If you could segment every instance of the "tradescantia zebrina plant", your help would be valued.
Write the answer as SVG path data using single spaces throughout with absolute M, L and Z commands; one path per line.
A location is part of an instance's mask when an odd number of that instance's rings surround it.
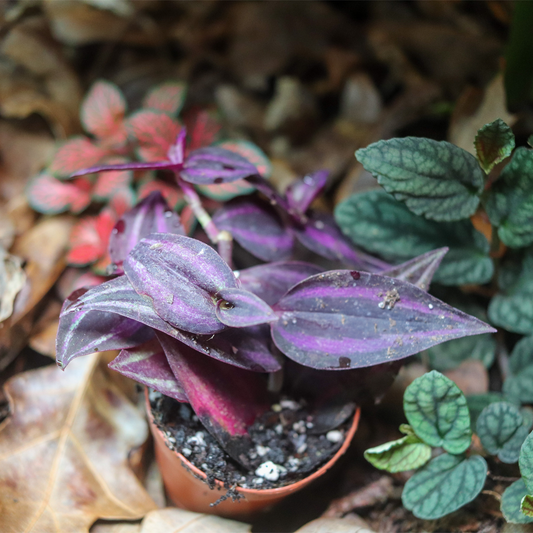
M 110 255 L 115 265 L 115 278 L 94 288 L 77 290 L 63 303 L 57 340 L 57 362 L 64 369 L 72 359 L 98 350 L 121 349 L 110 367 L 176 400 L 189 403 L 207 430 L 215 437 L 227 453 L 246 468 L 253 468 L 246 452 L 250 444 L 247 428 L 273 401 L 268 375 L 284 370 L 283 392 L 301 390 L 312 385 L 316 404 L 356 401 L 362 390 L 392 374 L 400 360 L 444 341 L 494 331 L 486 323 L 442 302 L 427 292 L 428 285 L 446 250 L 435 250 L 395 267 L 357 250 L 342 234 L 333 219 L 312 210 L 309 205 L 325 188 L 326 172 L 315 173 L 294 184 L 283 196 L 274 191 L 246 158 L 218 147 L 202 148 L 184 156 L 185 135 L 181 131 L 164 161 L 106 165 L 79 171 L 77 175 L 121 169 L 154 169 L 172 173 L 212 245 L 184 235 L 178 216 L 166 207 L 160 195 L 150 196 L 118 220 L 110 239 Z M 212 218 L 202 205 L 194 186 L 246 180 L 257 190 L 256 194 L 229 201 Z M 326 271 L 318 265 L 297 260 L 296 240 L 316 254 L 344 266 L 340 269 Z M 234 270 L 233 240 L 265 263 L 241 270 Z

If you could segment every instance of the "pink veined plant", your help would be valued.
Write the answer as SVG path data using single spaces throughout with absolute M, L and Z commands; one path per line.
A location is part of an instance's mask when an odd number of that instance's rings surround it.
M 107 250 L 110 234 L 120 217 L 138 201 L 158 190 L 173 210 L 180 211 L 186 232 L 191 232 L 195 225 L 195 218 L 191 209 L 185 202 L 181 191 L 172 180 L 165 179 L 164 173 L 150 168 L 119 168 L 132 162 L 164 162 L 179 134 L 185 132 L 185 124 L 189 132 L 184 155 L 199 148 L 214 144 L 243 155 L 253 162 L 262 176 L 268 177 L 270 170 L 268 159 L 257 146 L 247 141 L 217 141 L 221 126 L 213 113 L 203 109 L 191 109 L 179 120 L 185 101 L 187 90 L 186 83 L 175 81 L 166 82 L 151 89 L 144 98 L 140 109 L 128 115 L 126 100 L 118 87 L 107 81 L 97 81 L 90 89 L 81 106 L 80 119 L 86 134 L 72 137 L 60 145 L 48 167 L 31 181 L 27 191 L 30 204 L 36 211 L 50 215 L 68 212 L 78 215 L 90 209 L 90 214 L 84 215 L 73 228 L 67 260 L 69 264 L 80 267 L 90 265 L 94 273 L 105 274 L 110 264 Z M 217 185 L 198 185 L 197 189 L 202 194 L 215 200 L 223 200 L 248 193 L 254 188 L 244 181 Z M 108 172 L 96 172 L 80 177 L 72 178 L 73 173 L 81 168 L 110 165 L 119 167 Z

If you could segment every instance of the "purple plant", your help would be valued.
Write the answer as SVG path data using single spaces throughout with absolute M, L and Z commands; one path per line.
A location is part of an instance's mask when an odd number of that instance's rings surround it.
M 216 146 L 184 153 L 185 134 L 180 132 L 165 161 L 102 166 L 81 171 L 75 175 L 118 169 L 163 169 L 173 171 L 186 199 L 214 247 L 184 235 L 178 216 L 169 209 L 160 195 L 150 196 L 118 221 L 110 238 L 110 254 L 119 276 L 96 287 L 76 291 L 63 304 L 57 340 L 57 363 L 64 368 L 74 358 L 99 350 L 122 349 L 110 367 L 127 376 L 181 402 L 189 402 L 204 426 L 233 458 L 247 467 L 248 427 L 273 401 L 266 376 L 284 370 L 284 391 L 302 391 L 314 386 L 322 391 L 313 400 L 316 406 L 338 404 L 333 418 L 364 389 L 372 389 L 371 382 L 394 372 L 398 361 L 447 340 L 493 331 L 489 326 L 426 293 L 430 280 L 447 249 L 438 249 L 394 268 L 355 249 L 342 235 L 332 219 L 310 209 L 311 202 L 324 190 L 327 174 L 320 171 L 291 186 L 283 197 L 273 190 L 245 158 Z M 257 195 L 229 201 L 211 220 L 193 186 L 245 179 L 259 191 Z M 296 240 L 319 255 L 347 265 L 351 268 L 325 271 L 321 266 L 294 260 Z M 266 263 L 234 272 L 232 238 Z

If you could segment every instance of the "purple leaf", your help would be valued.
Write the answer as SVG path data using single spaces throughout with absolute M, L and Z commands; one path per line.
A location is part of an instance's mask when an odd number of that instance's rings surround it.
M 164 335 L 157 335 L 166 354 L 170 367 L 177 378 L 198 418 L 210 433 L 217 439 L 228 454 L 243 465 L 248 466 L 247 452 L 251 445 L 247 429 L 268 406 L 266 383 L 263 376 L 224 364 L 200 354 Z
M 126 276 L 121 276 L 92 288 L 85 292 L 75 293 L 72 300 L 66 300 L 60 319 L 60 328 L 63 321 L 68 324 L 72 319 L 69 315 L 80 311 L 91 312 L 102 311 L 128 318 L 167 334 L 196 350 L 228 364 L 259 372 L 273 372 L 280 369 L 280 363 L 270 351 L 270 333 L 267 326 L 228 330 L 216 335 L 195 335 L 173 327 L 158 316 L 151 306 L 151 300 L 140 296 L 132 287 Z
M 184 235 L 185 232 L 178 215 L 172 211 L 159 191 L 154 191 L 133 208 L 126 212 L 113 228 L 109 241 L 109 251 L 111 260 L 117 267 L 121 267 L 124 260 L 128 254 L 141 239 L 152 233 L 168 233 Z
M 345 237 L 337 226 L 332 216 L 321 213 L 312 212 L 308 214 L 309 221 L 303 226 L 299 226 L 295 225 L 294 232 L 299 241 L 307 248 L 312 251 L 321 256 L 331 260 L 338 260 L 349 266 L 371 271 L 382 270 L 390 266 L 386 263 L 354 248 L 350 241 Z
M 495 331 L 491 327 L 479 320 L 451 307 L 411 284 L 383 276 L 347 270 L 338 270 L 319 274 L 302 282 L 291 289 L 274 308 L 280 315 L 280 320 L 271 325 L 273 339 L 278 348 L 290 358 L 306 366 L 332 370 L 364 367 L 401 359 L 448 340 Z
M 99 165 L 92 167 L 79 170 L 71 174 L 68 178 L 73 178 L 79 176 L 106 171 L 125 170 L 179 170 L 183 165 L 169 161 L 159 161 L 157 162 L 134 162 L 117 164 Z
M 261 175 L 254 175 L 245 179 L 267 198 L 271 206 L 278 206 L 283 211 L 290 215 L 298 222 L 302 224 L 306 224 L 307 217 L 290 206 L 286 199 L 277 192 L 268 181 L 266 181 Z
M 260 265 L 239 271 L 235 273 L 243 289 L 252 292 L 258 296 L 268 304 L 273 305 L 278 302 L 285 293 L 294 285 L 313 275 L 320 273 L 323 270 L 313 264 L 295 261 L 287 261 Z
M 276 211 L 268 203 L 258 200 L 253 200 L 246 198 L 237 198 L 227 203 L 215 214 L 213 221 L 219 229 L 229 231 L 240 245 L 249 252 L 263 261 L 277 261 L 287 259 L 291 254 L 294 243 L 293 235 L 284 225 Z
M 152 234 L 136 245 L 124 262 L 124 271 L 130 282 L 138 293 L 151 299 L 153 308 L 161 318 L 177 328 L 197 334 L 212 334 L 221 331 L 226 327 L 216 318 L 216 293 L 223 289 L 236 287 L 236 279 L 230 268 L 212 248 L 200 241 L 179 235 L 163 234 Z
M 268 304 L 252 293 L 245 290 L 234 288 L 221 290 L 217 295 L 220 299 L 217 304 L 216 314 L 219 320 L 227 326 L 239 328 L 253 326 L 266 323 L 277 320 L 277 316 Z
M 239 180 L 258 173 L 257 168 L 245 158 L 234 152 L 218 147 L 207 147 L 192 151 L 186 159 L 181 172 L 181 176 L 184 180 L 195 184 L 204 185 L 225 183 Z
M 166 356 L 160 344 L 156 339 L 151 342 L 144 344 L 135 348 L 122 350 L 119 354 L 108 366 L 112 369 L 133 380 L 148 386 L 157 391 L 180 402 L 187 402 L 188 399 L 179 382 L 170 367 Z
M 432 279 L 442 260 L 450 248 L 444 247 L 426 253 L 416 257 L 409 261 L 382 271 L 378 274 L 406 281 L 426 291 L 428 290 Z
M 285 192 L 285 195 L 290 206 L 301 214 L 305 214 L 308 209 L 317 196 L 322 192 L 326 184 L 329 172 L 326 170 L 321 170 L 305 176 L 302 180 L 298 180 L 290 184 Z
M 102 311 L 93 311 L 82 309 L 67 313 L 62 312 L 56 340 L 56 360 L 59 367 L 64 368 L 75 358 L 99 351 L 103 351 L 134 347 L 147 341 L 153 336 L 153 331 L 149 328 L 138 322 L 113 313 Z M 64 308 L 89 290 L 83 288 L 77 290 L 66 300 Z

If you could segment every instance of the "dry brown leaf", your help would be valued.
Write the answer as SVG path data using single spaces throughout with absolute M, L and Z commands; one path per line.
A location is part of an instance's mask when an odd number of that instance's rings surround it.
M 486 393 L 488 391 L 489 383 L 489 378 L 487 370 L 481 361 L 470 359 L 462 362 L 457 368 L 444 372 L 444 374 L 458 386 L 465 395 L 480 394 Z
M 13 250 L 15 254 L 26 260 L 26 269 L 27 280 L 15 303 L 15 309 L 11 323 L 16 322 L 38 303 L 46 294 L 54 284 L 65 267 L 65 255 L 69 241 L 70 233 L 74 219 L 67 215 L 43 219 L 15 243 Z
M 356 515 L 353 515 L 345 518 L 320 518 L 312 521 L 296 531 L 296 533 L 376 533 L 368 525 L 365 521 Z
M 7 253 L 1 246 L 0 249 L 0 323 L 10 317 L 13 311 L 13 303 L 16 296 L 24 285 L 26 279 L 20 258 Z
M 0 530 L 4 533 L 83 533 L 97 518 L 116 519 L 138 519 L 156 506 L 128 467 L 127 458 L 130 449 L 140 445 L 147 437 L 147 423 L 137 410 L 107 378 L 105 369 L 98 364 L 100 356 L 93 355 L 75 360 L 64 373 L 54 366 L 50 366 L 18 375 L 7 383 L 6 390 L 13 415 L 2 424 L 0 432 Z
M 448 135 L 449 141 L 454 144 L 475 155 L 474 140 L 478 130 L 484 125 L 493 121 L 499 118 L 511 126 L 515 123 L 517 119 L 516 115 L 508 113 L 505 101 L 505 91 L 503 81 L 503 75 L 500 74 L 486 87 L 484 95 L 478 105 L 472 110 L 472 99 L 476 99 L 476 91 L 468 87 L 459 100 L 451 119 Z
M 56 352 L 55 343 L 59 322 L 59 315 L 62 307 L 60 302 L 56 300 L 52 300 L 46 307 L 44 311 L 40 315 L 32 330 L 29 345 L 33 349 L 42 355 L 46 355 L 55 359 Z
M 2 114 L 9 117 L 24 118 L 35 112 L 45 116 L 54 129 L 57 136 L 63 137 L 74 133 L 78 128 L 78 110 L 81 99 L 81 88 L 77 76 L 64 59 L 60 49 L 50 36 L 46 19 L 40 16 L 27 17 L 11 28 L 0 45 L 2 73 L 0 88 Z
M 201 514 L 174 508 L 166 508 L 153 511 L 147 514 L 141 524 L 134 525 L 118 524 L 97 524 L 91 529 L 91 533 L 204 533 L 247 533 L 251 532 L 251 525 L 211 515 Z

